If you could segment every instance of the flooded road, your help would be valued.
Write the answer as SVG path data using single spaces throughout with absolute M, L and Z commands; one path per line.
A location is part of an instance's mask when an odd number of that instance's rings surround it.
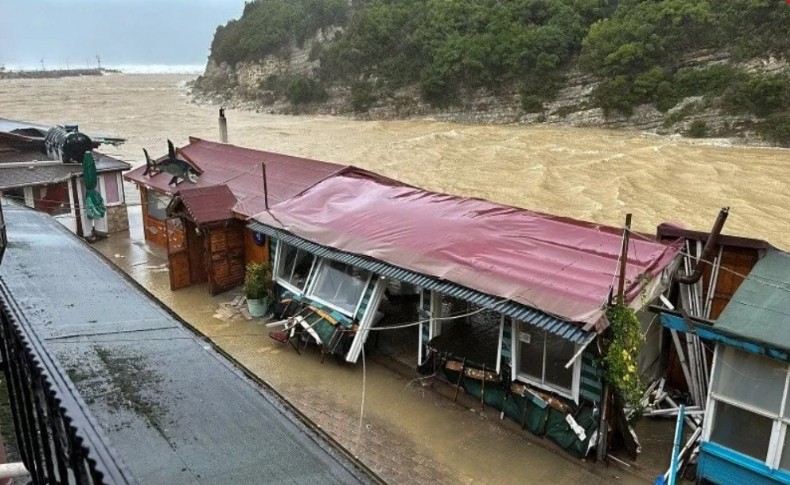
M 659 222 L 674 221 L 694 229 L 709 230 L 720 207 L 732 207 L 725 232 L 765 239 L 784 249 L 790 249 L 787 210 L 790 205 L 790 149 L 728 147 L 726 141 L 689 140 L 653 135 L 590 129 L 532 126 L 485 126 L 443 123 L 421 120 L 397 121 L 355 121 L 335 117 L 278 116 L 228 110 L 230 141 L 240 145 L 361 166 L 428 189 L 487 198 L 502 203 L 619 226 L 627 212 L 633 212 L 635 229 L 652 233 Z M 110 75 L 102 77 L 0 81 L 0 117 L 48 123 L 78 123 L 88 132 L 115 134 L 130 140 L 122 147 L 105 151 L 140 165 L 143 146 L 158 154 L 165 152 L 167 137 L 183 145 L 189 136 L 217 139 L 216 108 L 189 103 L 184 86 L 191 77 L 179 75 Z M 138 197 L 134 191 L 127 191 L 132 201 Z

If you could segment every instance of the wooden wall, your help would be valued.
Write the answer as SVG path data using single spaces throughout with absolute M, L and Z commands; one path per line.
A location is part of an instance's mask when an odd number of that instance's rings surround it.
M 145 240 L 155 245 L 166 248 L 167 246 L 165 222 L 148 216 L 148 207 L 147 190 L 144 186 L 139 186 L 140 194 L 142 205 L 142 215 Z
M 34 208 L 52 215 L 63 214 L 68 214 L 70 211 L 70 202 L 67 181 L 59 183 L 33 187 Z
M 264 245 L 257 245 L 254 240 L 253 231 L 245 227 L 244 232 L 245 260 L 245 264 L 265 262 L 269 260 L 269 239 L 267 236 Z
M 245 261 L 244 224 L 239 221 L 233 220 L 225 227 L 219 227 L 210 229 L 207 236 L 208 240 L 209 288 L 212 296 L 240 285 L 243 281 L 245 272 Z

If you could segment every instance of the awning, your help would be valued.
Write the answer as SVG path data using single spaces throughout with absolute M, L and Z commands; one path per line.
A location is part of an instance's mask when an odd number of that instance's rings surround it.
M 193 222 L 198 225 L 208 224 L 233 219 L 232 209 L 238 201 L 226 184 L 209 187 L 187 188 L 179 190 L 169 205 L 167 210 L 169 215 L 175 214 L 183 208 Z
M 391 265 L 383 262 L 322 246 L 277 229 L 253 221 L 247 226 L 252 230 L 266 234 L 283 242 L 321 257 L 337 261 L 364 269 L 383 276 L 465 300 L 483 306 L 557 335 L 578 344 L 584 343 L 591 333 L 584 331 L 578 323 L 565 321 L 530 307 L 482 293 L 451 282 L 442 280 Z

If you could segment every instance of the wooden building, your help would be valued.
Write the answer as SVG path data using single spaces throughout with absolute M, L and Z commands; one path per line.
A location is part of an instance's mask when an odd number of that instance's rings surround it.
M 9 120 L 0 119 L 0 192 L 8 198 L 26 206 L 52 215 L 80 236 L 89 236 L 94 231 L 101 234 L 107 234 L 128 230 L 128 218 L 122 180 L 122 172 L 131 169 L 130 164 L 98 152 L 93 152 L 98 178 L 98 188 L 107 209 L 105 217 L 91 221 L 80 208 L 84 206 L 85 186 L 82 180 L 82 164 L 52 158 L 44 148 L 44 141 L 49 128 L 45 126 Z M 94 149 L 104 143 L 122 143 L 122 139 L 93 136 L 91 140 Z
M 145 166 L 126 173 L 125 179 L 137 185 L 140 191 L 145 239 L 150 243 L 167 249 L 172 290 L 207 282 L 212 295 L 227 290 L 243 282 L 245 263 L 269 260 L 269 241 L 264 235 L 246 227 L 246 221 L 256 214 L 297 194 L 327 177 L 344 170 L 347 166 L 240 147 L 190 137 L 189 144 L 176 150 L 177 157 L 194 169 L 194 179 L 180 179 L 173 183 L 173 174 L 147 171 Z M 167 157 L 161 157 L 153 162 L 155 167 Z

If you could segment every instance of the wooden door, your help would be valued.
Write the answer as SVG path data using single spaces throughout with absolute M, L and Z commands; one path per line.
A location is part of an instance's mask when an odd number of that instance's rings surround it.
M 183 221 L 179 218 L 170 218 L 165 221 L 169 273 L 171 290 L 174 290 L 190 286 L 191 282 L 190 274 L 189 255 L 185 235 Z
M 229 290 L 243 282 L 245 269 L 244 251 L 243 228 L 240 224 L 232 224 L 227 227 L 211 229 L 208 236 L 208 242 L 209 250 L 207 256 L 208 260 L 210 293 L 214 295 Z

